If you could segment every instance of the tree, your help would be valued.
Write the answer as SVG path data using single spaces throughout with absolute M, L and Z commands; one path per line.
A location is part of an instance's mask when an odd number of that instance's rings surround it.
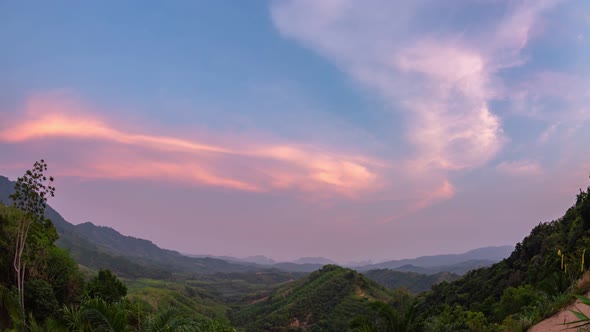
M 95 277 L 90 280 L 87 286 L 89 296 L 93 298 L 95 297 L 100 298 L 109 303 L 117 302 L 127 294 L 127 288 L 109 269 L 101 269 Z
M 361 316 L 354 319 L 351 323 L 351 327 L 353 331 L 362 332 L 407 332 L 417 330 L 414 325 L 417 302 L 408 294 L 403 292 L 397 292 L 395 307 L 385 303 L 376 301 L 369 304 L 373 311 L 373 316 Z
M 15 239 L 15 247 L 13 265 L 16 274 L 18 295 L 21 308 L 24 314 L 24 289 L 26 266 L 26 257 L 23 256 L 26 247 L 29 231 L 33 223 L 45 223 L 44 213 L 48 196 L 54 196 L 55 188 L 51 185 L 55 179 L 52 177 L 47 178 L 44 174 L 47 170 L 47 165 L 43 159 L 34 163 L 33 169 L 27 170 L 23 177 L 19 177 L 15 185 L 15 192 L 10 197 L 16 207 L 23 211 L 24 213 L 19 223 Z
M 82 302 L 79 307 L 65 307 L 63 311 L 63 319 L 70 331 L 93 331 L 122 332 L 129 331 L 130 327 L 128 324 L 128 315 L 127 304 L 123 302 L 116 302 L 110 303 L 100 298 L 91 298 Z
M 47 279 L 54 289 L 56 298 L 59 303 L 66 304 L 74 303 L 78 301 L 84 286 L 84 279 L 82 274 L 79 269 L 77 264 L 73 258 L 64 250 L 54 246 L 49 249 L 49 254 L 47 260 L 47 272 L 46 270 Z
M 181 332 L 185 331 L 204 332 L 235 332 L 237 331 L 226 323 L 214 320 L 193 317 L 172 306 L 154 313 L 142 312 L 137 314 L 146 318 L 139 322 L 132 319 L 132 303 L 126 300 L 110 303 L 100 298 L 86 298 L 77 306 L 64 306 L 61 323 L 69 331 L 97 331 L 114 332 L 137 331 L 151 332 L 156 331 L 161 332 L 174 331 Z M 59 330 L 56 326 L 49 331 Z
M 59 309 L 59 305 L 54 293 L 52 285 L 41 279 L 29 279 L 27 288 L 25 294 L 25 300 L 29 311 L 37 321 L 45 321 L 46 318 L 54 316 Z
M 147 332 L 188 331 L 195 331 L 197 328 L 197 322 L 185 315 L 179 310 L 173 307 L 169 307 L 154 314 L 149 314 L 141 326 L 141 330 Z

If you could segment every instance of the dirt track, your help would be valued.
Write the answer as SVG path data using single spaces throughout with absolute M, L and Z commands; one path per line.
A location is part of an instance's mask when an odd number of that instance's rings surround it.
M 590 317 L 590 307 L 580 303 L 581 302 L 577 301 L 576 302 L 553 316 L 542 321 L 531 328 L 528 332 L 547 332 L 570 331 L 576 331 L 576 329 L 568 329 L 566 325 L 563 325 L 564 322 L 570 322 L 578 319 L 568 310 L 580 311 Z

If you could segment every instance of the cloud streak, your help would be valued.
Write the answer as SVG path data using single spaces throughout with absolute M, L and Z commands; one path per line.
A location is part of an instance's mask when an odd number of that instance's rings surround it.
M 66 175 L 102 178 L 168 178 L 208 186 L 217 186 L 248 191 L 294 190 L 320 193 L 324 195 L 343 195 L 352 197 L 376 187 L 378 172 L 385 167 L 384 163 L 364 156 L 347 154 L 315 146 L 289 143 L 275 144 L 247 141 L 218 144 L 174 136 L 134 133 L 110 124 L 115 122 L 101 118 L 80 103 L 58 95 L 41 95 L 30 98 L 23 115 L 6 122 L 6 126 L 0 129 L 0 143 L 23 144 L 50 140 L 55 146 L 70 147 L 72 152 L 76 151 L 76 145 L 82 141 L 97 144 L 98 148 L 90 154 L 86 153 L 86 159 L 81 158 L 78 165 L 62 170 Z

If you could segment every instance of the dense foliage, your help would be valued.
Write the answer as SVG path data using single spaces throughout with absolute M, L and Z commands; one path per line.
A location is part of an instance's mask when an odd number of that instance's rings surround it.
M 231 326 L 201 316 L 197 317 L 189 310 L 182 310 L 172 305 L 159 310 L 140 302 L 132 302 L 126 298 L 127 288 L 109 269 L 101 269 L 86 282 L 79 266 L 69 254 L 55 245 L 59 237 L 57 230 L 45 212 L 47 197 L 53 196 L 55 189 L 51 184 L 53 178 L 44 176 L 47 166 L 42 159 L 8 190 L 2 190 L 1 200 L 11 202 L 12 206 L 0 204 L 0 330 L 39 331 L 235 331 Z M 58 220 L 64 228 L 65 233 L 71 235 L 73 226 L 62 220 Z M 92 274 L 91 269 L 85 272 Z
M 510 257 L 488 268 L 473 270 L 460 279 L 451 283 L 444 282 L 433 287 L 433 291 L 424 295 L 421 309 L 422 319 L 431 314 L 446 315 L 455 308 L 477 314 L 481 313 L 491 322 L 509 324 L 514 320 L 528 320 L 525 326 L 554 312 L 556 305 L 566 303 L 571 297 L 567 294 L 587 291 L 588 283 L 576 283 L 588 266 L 589 252 L 585 252 L 590 246 L 590 187 L 585 191 L 580 191 L 573 206 L 559 219 L 551 222 L 539 224 L 517 245 Z
M 123 297 L 127 295 L 127 287 L 109 270 L 105 270 L 101 269 L 96 276 L 89 281 L 87 285 L 87 293 L 90 298 L 100 298 L 109 303 L 119 302 Z
M 86 283 L 79 267 L 66 251 L 55 246 L 57 233 L 51 222 L 47 220 L 42 224 L 35 224 L 31 229 L 27 246 L 34 248 L 27 257 L 28 273 L 24 290 L 26 313 L 22 312 L 19 305 L 11 265 L 13 250 L 13 236 L 23 212 L 16 208 L 0 204 L 0 267 L 3 273 L 0 274 L 0 330 L 11 328 L 20 330 L 77 331 L 94 331 L 108 325 L 115 331 L 235 331 L 228 323 L 212 320 L 203 315 L 195 315 L 191 309 L 172 305 L 156 309 L 142 302 L 126 300 L 127 287 L 109 270 L 101 270 Z
M 28 236 L 26 261 L 27 265 L 26 283 L 24 290 L 25 305 L 36 319 L 42 320 L 57 315 L 58 309 L 65 305 L 77 304 L 83 293 L 83 279 L 76 263 L 62 249 L 55 247 L 54 242 L 57 238 L 57 233 L 52 223 L 48 219 L 43 223 L 33 223 Z M 10 207 L 0 204 L 0 265 L 3 273 L 0 274 L 0 285 L 4 300 L 0 308 L 0 317 L 5 317 L 0 322 L 0 327 L 7 327 L 15 320 L 20 322 L 24 319 L 20 310 L 14 307 L 18 300 L 15 286 L 17 282 L 11 270 L 15 247 L 14 243 L 19 221 L 22 220 L 22 211 L 14 207 Z M 7 318 L 12 316 L 12 320 Z

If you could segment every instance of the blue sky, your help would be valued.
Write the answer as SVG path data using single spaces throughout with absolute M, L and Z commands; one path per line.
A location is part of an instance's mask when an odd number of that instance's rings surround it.
M 0 43 L 0 173 L 15 178 L 37 159 L 45 158 L 58 179 L 58 197 L 51 203 L 73 223 L 92 221 L 182 252 L 236 255 L 266 254 L 278 259 L 323 255 L 339 260 L 396 258 L 446 252 L 458 252 L 485 245 L 515 244 L 537 223 L 559 217 L 572 202 L 577 189 L 588 185 L 590 141 L 590 4 L 581 0 L 494 1 L 490 0 L 414 1 L 409 2 L 326 0 L 277 1 L 79 2 L 70 1 L 36 2 L 7 1 L 0 3 Z

